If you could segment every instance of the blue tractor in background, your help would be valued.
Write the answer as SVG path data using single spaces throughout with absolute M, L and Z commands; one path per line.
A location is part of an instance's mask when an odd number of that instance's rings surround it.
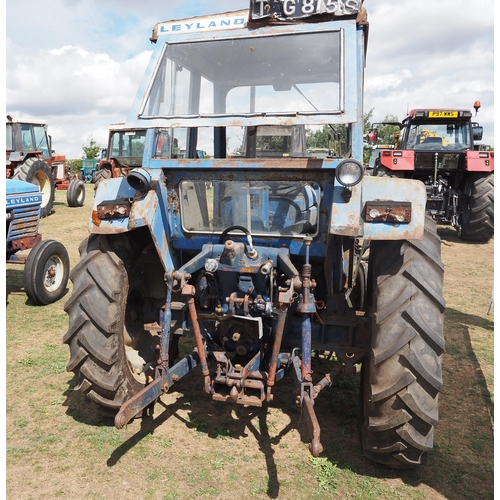
M 95 173 L 96 172 L 96 168 L 100 160 L 94 159 L 82 159 L 82 166 L 79 176 L 82 181 L 90 183 L 93 182 Z
M 68 280 L 70 264 L 67 250 L 61 243 L 54 240 L 42 240 L 42 236 L 38 231 L 41 214 L 42 194 L 37 186 L 31 183 L 19 180 L 6 179 L 6 257 L 7 263 L 25 264 L 23 279 L 25 291 L 31 301 L 37 305 L 47 305 L 60 299 L 65 293 Z M 21 254 L 22 250 L 31 249 L 28 255 Z
M 201 371 L 200 389 L 213 400 L 235 404 L 261 406 L 272 401 L 274 386 L 288 373 L 295 379 L 295 400 L 305 416 L 310 432 L 312 455 L 321 455 L 320 426 L 314 409 L 315 399 L 340 375 L 360 371 L 360 427 L 362 450 L 367 457 L 392 467 L 410 468 L 422 465 L 433 446 L 433 433 L 438 421 L 438 396 L 442 390 L 443 320 L 445 308 L 440 243 L 435 223 L 425 215 L 426 189 L 421 181 L 366 175 L 363 163 L 363 88 L 368 26 L 361 0 L 330 2 L 278 2 L 251 0 L 250 9 L 156 24 L 151 40 L 157 44 L 125 126 L 146 132 L 142 163 L 124 176 L 102 179 L 96 191 L 89 228 L 91 234 L 80 246 L 81 262 L 72 270 L 73 292 L 65 306 L 70 322 L 63 341 L 70 347 L 67 369 L 75 374 L 78 389 L 104 412 L 114 415 L 118 429 L 155 402 L 194 367 Z M 333 129 L 337 145 L 326 158 L 310 157 L 291 147 L 291 135 L 283 132 L 289 126 Z M 312 368 L 315 356 L 333 355 L 337 365 L 330 373 L 318 374 Z M 192 336 L 194 348 L 189 355 L 179 358 L 179 338 Z

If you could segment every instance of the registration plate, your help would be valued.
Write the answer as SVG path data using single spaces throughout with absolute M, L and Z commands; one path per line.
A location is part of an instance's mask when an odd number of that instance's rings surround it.
M 458 111 L 429 111 L 429 118 L 457 118 L 458 116 Z
M 282 20 L 307 18 L 314 15 L 325 14 L 340 16 L 355 15 L 361 10 L 362 0 L 251 0 L 250 16 L 252 20 L 256 20 L 271 17 Z

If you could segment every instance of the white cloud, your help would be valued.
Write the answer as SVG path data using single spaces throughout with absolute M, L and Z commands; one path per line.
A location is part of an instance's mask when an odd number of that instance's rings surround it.
M 387 73 L 376 76 L 368 80 L 365 86 L 365 91 L 370 92 L 376 92 L 385 91 L 396 88 L 400 87 L 403 83 L 412 78 L 412 73 L 410 69 L 404 69 L 391 73 Z
M 54 143 L 60 153 L 70 157 L 81 157 L 81 146 L 89 134 L 94 134 L 94 139 L 98 130 L 105 130 L 110 123 L 125 120 L 145 69 L 151 55 L 150 51 L 145 51 L 124 62 L 115 61 L 108 54 L 90 52 L 79 47 L 65 46 L 58 49 L 33 51 L 16 47 L 10 41 L 7 52 L 7 83 L 6 96 L 7 110 L 13 117 L 29 117 L 47 120 Z M 99 140 L 105 142 L 102 132 L 99 132 Z M 62 123 L 65 129 L 59 133 Z M 76 144 L 69 141 L 76 140 Z
M 382 120 L 387 115 L 397 116 L 401 120 L 405 117 L 407 110 L 419 107 L 455 107 L 472 109 L 474 101 L 480 100 L 483 105 L 476 119 L 484 126 L 484 144 L 493 144 L 494 131 L 493 24 L 493 0 L 477 0 L 474 4 L 465 0 L 422 0 L 418 2 L 410 0 L 401 0 L 396 3 L 383 0 L 365 0 L 370 22 L 365 87 L 365 111 L 373 110 L 373 121 Z
M 106 146 L 109 124 L 124 121 L 133 102 L 151 53 L 150 35 L 156 22 L 183 17 L 210 13 L 213 9 L 213 0 L 204 0 L 191 4 L 178 0 L 163 2 L 156 0 L 85 0 L 54 0 L 48 5 L 35 0 L 25 0 L 21 2 L 9 2 L 7 13 L 6 107 L 8 113 L 17 118 L 37 118 L 47 121 L 54 149 L 70 158 L 81 158 L 83 146 L 91 135 L 102 147 Z M 248 7 L 247 0 L 219 0 L 217 9 L 232 10 Z M 23 25 L 22 32 L 14 27 Z
M 156 21 L 248 8 L 249 0 L 201 0 L 189 3 L 181 0 L 52 0 L 49 4 L 33 0 L 9 1 L 7 7 L 6 108 L 15 117 L 33 117 L 47 120 L 56 151 L 71 157 L 81 157 L 81 148 L 90 134 L 103 145 L 106 141 L 108 125 L 125 119 L 132 104 L 148 61 L 151 49 L 149 37 Z M 471 107 L 476 99 L 483 103 L 477 119 L 485 128 L 485 143 L 493 144 L 493 0 L 399 0 L 364 0 L 370 21 L 365 87 L 365 112 L 374 109 L 373 119 L 379 120 L 390 114 L 402 119 L 408 107 Z

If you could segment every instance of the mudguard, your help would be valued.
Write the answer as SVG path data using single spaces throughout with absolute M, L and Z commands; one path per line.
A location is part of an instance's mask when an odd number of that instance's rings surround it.
M 164 185 L 160 180 L 162 176 L 161 170 L 151 170 L 151 189 L 143 194 L 138 192 L 130 186 L 125 178 L 114 178 L 101 181 L 95 196 L 89 228 L 91 234 L 115 234 L 127 232 L 143 227 L 148 227 L 165 269 L 172 269 L 173 265 L 170 258 L 169 246 L 165 229 L 169 223 L 167 215 L 169 207 L 167 191 Z M 97 217 L 98 206 L 109 201 L 115 202 L 119 200 L 123 200 L 130 203 L 130 213 L 126 216 L 103 220 Z
M 420 181 L 385 177 L 375 177 L 365 176 L 361 183 L 352 188 L 350 200 L 346 201 L 343 195 L 344 190 L 343 186 L 335 186 L 334 191 L 329 232 L 332 234 L 381 240 L 422 239 L 424 234 L 425 206 L 427 198 L 424 184 Z M 370 202 L 379 206 L 386 206 L 387 213 L 399 207 L 406 207 L 412 210 L 409 222 L 400 223 L 393 221 L 382 221 L 383 217 L 373 220 L 365 214 Z

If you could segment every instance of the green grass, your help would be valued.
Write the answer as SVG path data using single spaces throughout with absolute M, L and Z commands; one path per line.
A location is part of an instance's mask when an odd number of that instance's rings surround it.
M 315 400 L 324 451 L 318 458 L 312 458 L 308 450 L 310 439 L 304 417 L 294 403 L 294 385 L 289 377 L 276 384 L 274 402 L 259 409 L 215 402 L 203 392 L 201 375 L 197 368 L 160 399 L 152 418 L 134 420 L 121 430 L 117 430 L 110 419 L 101 415 L 74 390 L 78 381 L 65 368 L 70 355 L 62 340 L 69 323 L 63 308 L 72 291 L 71 281 L 65 298 L 54 304 L 38 308 L 29 303 L 22 286 L 22 267 L 7 265 L 6 346 L 6 498 L 37 499 L 96 499 L 133 498 L 180 500 L 191 498 L 227 500 L 310 499 L 415 500 L 493 498 L 493 316 L 487 316 L 493 273 L 493 242 L 486 245 L 468 245 L 457 239 L 451 229 L 443 235 L 443 254 L 447 308 L 445 319 L 444 392 L 440 397 L 440 421 L 435 433 L 435 446 L 429 457 L 429 463 L 419 471 L 396 471 L 374 464 L 363 457 L 357 431 L 359 372 L 353 377 L 341 376 Z M 65 192 L 56 192 L 56 212 L 41 222 L 43 237 L 60 240 L 68 249 L 72 267 L 79 261 L 78 244 L 87 236 L 93 191 L 89 184 L 84 208 L 71 209 L 65 205 Z M 331 362 L 315 361 L 314 371 L 317 376 L 332 369 Z M 190 352 L 192 340 L 180 346 Z

